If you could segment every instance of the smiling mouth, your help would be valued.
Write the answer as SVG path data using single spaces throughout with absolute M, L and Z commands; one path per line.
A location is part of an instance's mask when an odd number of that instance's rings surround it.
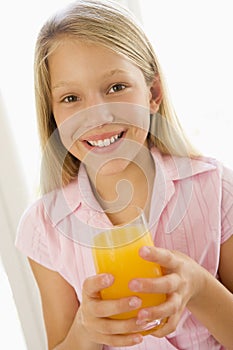
M 96 140 L 89 140 L 85 142 L 89 143 L 87 144 L 93 147 L 97 147 L 101 148 L 103 147 L 107 147 L 112 144 L 116 143 L 119 139 L 121 139 L 124 133 L 123 130 L 121 133 L 114 135 L 109 138 L 107 138 L 103 140 L 102 139 Z

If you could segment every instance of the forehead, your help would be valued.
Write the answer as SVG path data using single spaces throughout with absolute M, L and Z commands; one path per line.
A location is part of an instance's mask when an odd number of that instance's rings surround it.
M 72 38 L 68 38 L 59 41 L 50 54 L 48 58 L 50 75 L 52 82 L 55 78 L 60 80 L 67 75 L 71 76 L 78 72 L 80 78 L 85 75 L 93 74 L 96 76 L 107 75 L 111 76 L 112 74 L 128 72 L 135 73 L 138 71 L 143 72 L 125 55 L 115 51 L 98 43 L 88 42 Z
M 61 55 L 66 56 L 66 52 L 69 55 L 73 54 L 77 54 L 81 57 L 84 54 L 89 51 L 89 53 L 93 52 L 96 56 L 100 55 L 105 56 L 113 55 L 118 56 L 127 60 L 131 61 L 121 50 L 105 42 L 100 42 L 96 41 L 86 38 L 82 38 L 74 36 L 66 36 L 62 36 L 57 38 L 51 43 L 47 56 L 49 60 L 55 56 Z

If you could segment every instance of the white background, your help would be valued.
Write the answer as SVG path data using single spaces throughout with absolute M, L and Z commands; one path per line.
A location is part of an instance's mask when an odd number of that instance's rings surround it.
M 233 147 L 233 116 L 232 107 L 233 57 L 232 43 L 233 23 L 231 16 L 231 1 L 223 0 L 219 1 L 213 0 L 141 0 L 141 10 L 143 22 L 146 30 L 153 43 L 167 80 L 174 107 L 183 126 L 196 147 L 200 149 L 206 155 L 216 157 L 228 166 L 233 168 L 233 158 L 231 154 Z M 46 18 L 57 8 L 68 2 L 64 0 L 36 1 L 23 0 L 19 1 L 14 0 L 1 5 L 0 14 L 1 55 L 0 60 L 0 90 L 5 110 L 5 116 L 10 124 L 12 139 L 14 143 L 29 192 L 28 203 L 36 196 L 38 188 L 40 157 L 35 120 L 33 82 L 33 55 L 35 40 L 39 29 Z M 0 348 L 26 350 L 10 289 L 3 269 L 0 265 L 0 322 L 1 340 Z M 132 8 L 134 0 L 128 0 Z
M 205 155 L 216 157 L 227 165 L 233 168 L 233 159 L 232 155 L 233 143 L 233 110 L 232 106 L 233 82 L 233 38 L 232 1 L 206 0 L 168 0 L 154 1 L 153 11 L 149 0 L 145 0 L 141 2 L 144 25 L 153 43 L 160 62 L 164 71 L 174 106 L 180 120 L 190 138 L 196 147 L 200 149 Z

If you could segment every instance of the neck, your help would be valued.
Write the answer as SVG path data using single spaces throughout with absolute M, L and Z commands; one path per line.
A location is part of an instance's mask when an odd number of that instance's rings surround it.
M 116 218 L 112 221 L 125 221 L 123 213 L 124 213 L 124 209 L 131 205 L 135 205 L 143 209 L 147 217 L 149 216 L 149 212 L 151 196 L 154 181 L 155 173 L 154 161 L 148 148 L 143 146 L 136 157 L 128 165 L 123 171 L 112 175 L 97 175 L 94 183 L 91 172 L 87 171 L 92 185 L 93 191 L 102 208 L 110 213 L 118 213 Z M 123 217 L 119 220 L 119 215 Z

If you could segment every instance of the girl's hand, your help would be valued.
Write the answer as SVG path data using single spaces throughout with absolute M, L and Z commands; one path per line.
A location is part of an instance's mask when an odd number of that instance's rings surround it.
M 147 327 L 145 326 L 154 320 L 168 318 L 167 323 L 162 328 L 155 330 L 152 334 L 157 337 L 163 337 L 175 330 L 183 312 L 188 303 L 198 292 L 202 288 L 204 277 L 203 268 L 193 260 L 187 256 L 181 253 L 160 248 L 152 247 L 142 247 L 139 252 L 140 256 L 146 260 L 158 263 L 161 265 L 164 271 L 164 276 L 152 279 L 143 279 L 139 278 L 130 281 L 129 286 L 130 289 L 135 292 L 158 293 L 167 293 L 167 300 L 160 305 L 153 307 L 141 309 L 138 314 L 136 324 Z
M 100 274 L 86 279 L 83 286 L 83 299 L 78 311 L 76 319 L 78 323 L 79 329 L 81 327 L 90 341 L 95 344 L 103 344 L 115 347 L 126 346 L 131 346 L 140 343 L 144 338 L 138 333 L 141 327 L 136 324 L 136 319 L 134 318 L 127 320 L 114 320 L 109 318 L 110 316 L 135 309 L 139 308 L 141 304 L 141 300 L 136 297 L 130 297 L 114 300 L 101 300 L 100 293 L 101 290 L 108 287 L 114 283 L 114 277 L 108 274 Z M 135 334 L 129 334 L 133 332 Z

